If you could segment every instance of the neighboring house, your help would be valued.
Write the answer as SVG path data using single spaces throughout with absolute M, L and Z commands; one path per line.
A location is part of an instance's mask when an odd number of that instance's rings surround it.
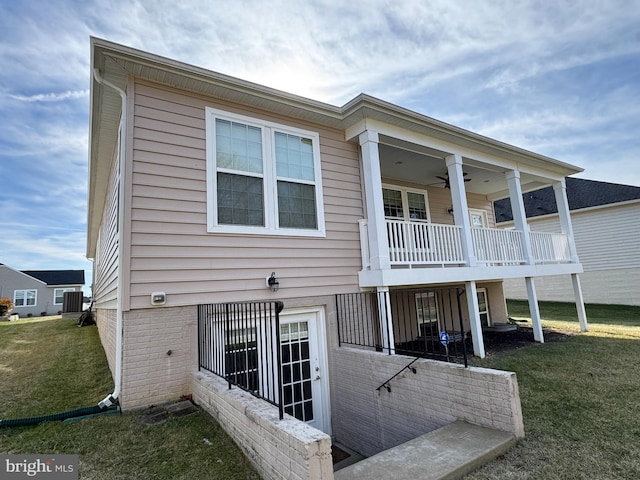
M 570 208 L 576 249 L 585 271 L 579 276 L 586 303 L 640 305 L 640 297 L 636 293 L 640 288 L 640 243 L 637 238 L 640 231 L 640 187 L 570 177 L 566 179 L 568 203 Z M 558 212 L 552 188 L 546 188 L 523 194 L 524 203 L 530 229 L 534 232 L 553 232 L 559 228 Z M 549 277 L 538 283 L 538 298 L 542 300 L 567 302 L 573 300 L 572 285 L 565 276 Z M 506 198 L 493 202 L 498 226 L 511 228 L 513 221 L 510 199 Z M 504 283 L 506 298 L 527 299 L 523 281 L 512 279 Z
M 526 278 L 536 340 L 543 341 L 533 279 L 554 275 L 571 276 L 582 329 L 587 327 L 577 274 L 583 272 L 574 248 L 564 178 L 582 169 L 462 129 L 363 94 L 339 108 L 94 38 L 92 44 L 88 232 L 87 255 L 94 263 L 93 295 L 97 322 L 116 388 L 101 404 L 119 402 L 123 409 L 142 407 L 188 395 L 219 419 L 267 478 L 277 469 L 330 470 L 329 436 L 367 456 L 459 419 L 519 435 L 524 435 L 516 375 L 433 360 L 464 356 L 464 344 L 477 356 L 484 357 L 483 328 L 508 321 L 502 282 L 510 278 Z M 553 184 L 563 220 L 557 232 L 528 236 L 521 192 Z M 516 201 L 517 230 L 497 229 L 491 201 L 507 194 Z M 271 402 L 296 418 L 280 420 Z M 245 388 L 238 392 L 212 373 L 225 377 Z M 326 472 L 314 478 L 333 478 Z
M 10 298 L 14 304 L 14 310 L 10 313 L 17 314 L 21 317 L 49 315 L 55 315 L 62 312 L 63 306 L 64 293 L 70 291 L 81 291 L 85 282 L 83 270 L 70 270 L 18 271 L 4 264 L 0 264 L 0 297 Z

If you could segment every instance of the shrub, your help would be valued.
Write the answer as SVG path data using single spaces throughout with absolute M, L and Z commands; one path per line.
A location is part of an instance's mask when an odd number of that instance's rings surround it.
M 0 316 L 3 316 L 7 314 L 14 309 L 14 305 L 12 301 L 8 298 L 0 298 Z

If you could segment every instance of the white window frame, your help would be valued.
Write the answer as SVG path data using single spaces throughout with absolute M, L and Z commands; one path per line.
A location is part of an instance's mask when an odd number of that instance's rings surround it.
M 75 288 L 55 288 L 53 294 L 53 305 L 63 305 L 63 300 L 59 303 L 56 302 L 57 293 L 58 291 L 62 291 L 62 298 L 64 298 L 64 293 L 68 292 L 72 292 L 75 291 Z
M 20 289 L 18 290 L 14 290 L 14 297 L 13 302 L 15 308 L 24 308 L 33 307 L 37 306 L 37 302 L 38 290 L 36 289 Z M 17 296 L 19 292 L 23 292 L 25 304 L 23 305 L 18 305 L 16 299 L 17 301 Z M 28 297 L 27 292 L 34 292 L 34 301 L 33 305 L 26 304 Z
M 207 199 L 207 232 L 215 233 L 302 236 L 315 237 L 326 237 L 325 229 L 321 165 L 318 133 L 228 112 L 210 107 L 205 107 L 206 139 Z M 261 129 L 262 136 L 264 219 L 264 226 L 235 225 L 223 224 L 218 223 L 217 194 L 217 176 L 215 123 L 216 119 L 238 122 Z M 275 132 L 294 135 L 311 139 L 314 159 L 314 181 L 310 182 L 292 178 L 291 181 L 304 184 L 313 184 L 315 188 L 316 214 L 316 229 L 290 228 L 280 228 L 278 222 L 278 211 L 277 182 L 287 178 L 278 178 L 276 170 L 275 143 Z
M 487 289 L 483 287 L 478 287 L 476 295 L 479 297 L 482 293 L 484 295 L 486 308 L 485 310 L 479 310 L 478 315 L 479 313 L 479 319 L 482 315 L 486 315 L 487 321 L 487 325 L 488 327 L 492 325 L 490 312 L 489 307 L 489 298 Z M 478 298 L 478 303 L 480 303 Z M 482 319 L 481 322 L 482 325 Z
M 431 223 L 431 221 L 428 194 L 426 190 L 419 189 L 390 184 L 383 183 L 381 188 L 391 190 L 400 191 L 402 200 L 403 216 L 401 219 L 397 217 L 386 217 L 387 219 L 426 223 Z M 408 195 L 409 192 L 423 195 L 425 202 L 426 213 L 427 219 L 410 219 Z
M 489 228 L 489 224 L 487 212 L 486 210 L 473 208 L 468 208 L 469 215 L 469 219 L 471 228 Z M 474 216 L 481 217 L 482 227 L 474 226 L 474 222 L 473 220 Z

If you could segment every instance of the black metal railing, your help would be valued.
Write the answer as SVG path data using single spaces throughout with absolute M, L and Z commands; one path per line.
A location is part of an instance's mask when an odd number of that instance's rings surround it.
M 463 361 L 467 366 L 467 343 L 470 339 L 464 327 L 461 298 L 464 294 L 464 288 L 453 288 L 395 290 L 372 292 L 363 292 L 336 295 L 336 299 L 339 345 L 345 344 L 374 349 L 385 353 L 430 358 L 448 361 Z
M 283 308 L 283 302 L 255 302 L 206 304 L 198 306 L 198 349 L 199 367 L 223 378 L 228 382 L 230 388 L 234 385 L 278 407 L 281 420 L 283 416 L 283 408 L 281 400 L 281 379 L 280 324 L 279 315 Z

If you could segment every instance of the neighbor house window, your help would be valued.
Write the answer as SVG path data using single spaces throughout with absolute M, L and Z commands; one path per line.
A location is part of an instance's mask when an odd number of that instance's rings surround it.
M 324 236 L 324 222 L 318 134 L 286 126 L 206 108 L 208 197 L 207 202 L 208 230 L 212 232 Z
M 417 221 L 429 221 L 427 194 L 423 191 L 415 190 L 393 186 L 383 186 L 383 200 L 385 215 L 388 218 Z
M 64 293 L 67 292 L 71 292 L 76 290 L 73 288 L 59 288 L 54 290 L 54 305 L 62 305 L 63 303 L 64 297 Z
M 13 301 L 15 307 L 20 307 L 35 306 L 37 303 L 37 290 L 34 289 L 30 290 L 15 290 L 14 293 L 14 303 Z

